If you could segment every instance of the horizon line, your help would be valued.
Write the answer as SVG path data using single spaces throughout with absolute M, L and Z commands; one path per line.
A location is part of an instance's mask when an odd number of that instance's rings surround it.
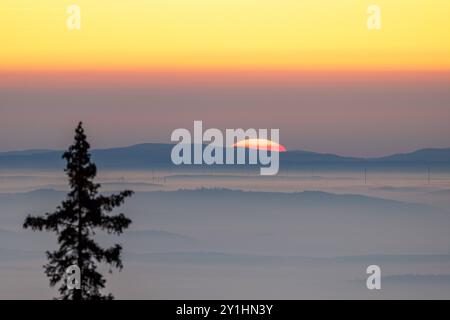
M 314 151 L 302 149 L 288 149 L 282 153 L 297 152 L 305 152 L 318 154 L 325 155 L 332 155 L 346 158 L 365 159 L 378 159 L 398 155 L 409 154 L 420 151 L 429 150 L 449 150 L 450 146 L 448 147 L 425 147 L 413 149 L 409 151 L 401 151 L 387 154 L 379 156 L 353 156 L 343 155 L 334 153 L 319 151 Z M 91 151 L 102 151 L 114 149 L 123 149 L 130 148 L 138 146 L 147 145 L 165 145 L 169 146 L 171 145 L 175 146 L 177 143 L 151 142 L 141 142 L 143 143 L 138 143 L 121 146 L 90 148 Z M 3 151 L 0 150 L 0 156 L 9 153 L 17 153 L 30 151 L 45 152 L 64 152 L 65 149 L 49 148 L 29 148 L 25 149 L 18 149 Z M 192 142 L 191 145 L 195 145 Z M 228 146 L 223 148 L 229 148 Z

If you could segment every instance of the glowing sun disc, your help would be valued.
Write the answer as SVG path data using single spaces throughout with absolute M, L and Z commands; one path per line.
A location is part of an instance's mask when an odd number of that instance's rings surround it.
M 287 151 L 285 147 L 273 141 L 265 139 L 244 139 L 232 145 L 232 147 L 237 147 L 250 149 L 263 150 L 273 151 L 280 152 L 285 152 Z

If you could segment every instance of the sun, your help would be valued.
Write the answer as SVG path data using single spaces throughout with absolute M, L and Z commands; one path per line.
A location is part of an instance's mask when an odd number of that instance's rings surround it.
M 249 149 L 264 150 L 279 152 L 286 152 L 287 150 L 284 146 L 279 144 L 279 143 L 266 139 L 244 139 L 232 145 L 232 147 L 245 148 Z

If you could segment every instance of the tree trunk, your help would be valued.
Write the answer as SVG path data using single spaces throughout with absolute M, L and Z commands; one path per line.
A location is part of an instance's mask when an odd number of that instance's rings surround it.
M 80 289 L 74 289 L 73 299 L 76 300 L 82 300 L 82 288 L 83 290 L 82 281 L 83 274 L 82 265 L 82 212 L 81 207 L 80 194 L 78 190 L 78 233 L 77 254 L 77 264 L 80 271 Z

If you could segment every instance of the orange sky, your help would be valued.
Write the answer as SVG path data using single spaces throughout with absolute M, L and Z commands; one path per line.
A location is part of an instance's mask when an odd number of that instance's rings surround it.
M 363 156 L 383 155 L 426 147 L 448 147 L 450 108 L 450 0 L 158 0 L 0 0 L 0 138 L 0 150 L 36 148 L 64 148 L 71 141 L 72 127 L 82 119 L 92 135 L 94 147 L 107 147 L 145 142 L 167 142 L 173 128 L 188 127 L 196 120 L 203 120 L 208 127 L 280 128 L 281 141 L 287 148 Z M 81 30 L 67 29 L 67 7 L 75 3 L 81 8 Z M 367 7 L 374 3 L 381 9 L 381 30 L 367 29 Z
M 134 0 L 93 1 L 89 0 L 66 1 L 56 0 L 2 0 L 0 7 L 0 71 L 37 70 L 93 70 L 97 71 L 126 70 L 193 70 L 197 71 L 214 70 L 304 70 L 308 71 L 347 70 L 450 70 L 450 2 L 446 0 L 340 0 L 213 0 L 154 0 L 150 1 Z M 68 5 L 77 3 L 81 10 L 81 30 L 69 30 L 66 25 Z M 381 30 L 369 30 L 366 25 L 368 17 L 367 7 L 375 2 L 381 10 Z

